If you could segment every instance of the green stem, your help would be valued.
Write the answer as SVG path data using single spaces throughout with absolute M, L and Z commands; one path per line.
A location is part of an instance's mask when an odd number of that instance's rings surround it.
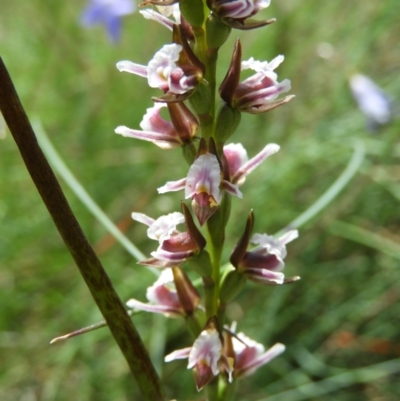
M 204 29 L 200 27 L 197 27 L 193 26 L 193 31 L 195 39 L 194 50 L 194 52 L 201 62 L 206 66 L 207 62 L 207 58 L 206 56 L 207 52 L 207 48 L 206 35 Z
M 216 99 L 216 71 L 218 55 L 218 49 L 208 49 L 207 54 L 206 77 L 207 80 L 210 86 L 211 98 L 210 110 L 210 114 L 213 120 L 215 127 L 215 118 L 216 108 L 215 106 L 216 102 L 215 97 Z
M 213 278 L 209 277 L 204 277 L 202 278 L 203 282 L 204 300 L 207 320 L 211 317 L 216 315 L 217 310 L 216 295 L 216 289 L 217 287 Z
M 96 303 L 104 317 L 114 338 L 119 346 L 142 393 L 144 399 L 150 401 L 165 401 L 160 382 L 139 335 L 124 307 L 103 267 L 86 238 L 69 205 L 53 172 L 39 146 L 32 128 L 20 101 L 8 72 L 0 57 L 0 109 L 20 151 L 21 155 L 32 178 L 53 220 L 69 251 L 74 259 Z
M 217 376 L 204 388 L 206 395 L 206 401 L 219 401 L 218 382 L 219 377 Z
M 229 401 L 233 398 L 235 391 L 237 380 L 233 380 L 233 382 L 229 383 L 225 381 L 221 382 L 223 380 L 221 377 L 220 382 L 220 388 L 221 386 L 220 393 L 220 397 L 219 401 Z

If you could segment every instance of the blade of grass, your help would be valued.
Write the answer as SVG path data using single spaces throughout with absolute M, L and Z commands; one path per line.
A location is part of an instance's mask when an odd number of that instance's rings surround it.
M 145 255 L 128 239 L 100 208 L 83 187 L 72 173 L 54 147 L 51 142 L 39 120 L 34 120 L 32 125 L 42 148 L 46 156 L 54 168 L 74 193 L 93 215 L 118 242 L 138 261 L 146 259 Z M 157 275 L 159 275 L 158 269 L 149 269 Z
M 367 230 L 352 224 L 346 223 L 339 221 L 334 221 L 328 228 L 328 232 L 334 235 L 340 236 L 347 239 L 372 248 L 384 253 L 396 259 L 400 259 L 400 245 L 380 235 Z
M 392 360 L 366 367 L 352 370 L 329 377 L 320 381 L 306 384 L 297 387 L 297 388 L 285 391 L 277 394 L 271 395 L 265 398 L 258 399 L 258 401 L 279 401 L 283 400 L 288 401 L 299 401 L 312 399 L 316 399 L 316 397 L 329 393 L 360 383 L 367 383 L 400 372 L 400 358 Z

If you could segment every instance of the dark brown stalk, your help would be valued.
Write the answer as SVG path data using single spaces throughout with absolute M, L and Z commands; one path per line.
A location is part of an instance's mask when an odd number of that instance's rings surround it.
M 95 253 L 87 240 L 68 203 L 54 174 L 39 146 L 30 123 L 20 101 L 8 72 L 0 57 L 0 109 L 17 145 L 28 170 L 59 232 L 76 263 L 96 303 L 104 317 L 112 334 L 126 359 L 133 375 L 146 401 L 164 401 L 165 399 L 160 385 L 160 381 L 149 358 L 147 351 L 124 306 L 114 289 L 110 280 Z

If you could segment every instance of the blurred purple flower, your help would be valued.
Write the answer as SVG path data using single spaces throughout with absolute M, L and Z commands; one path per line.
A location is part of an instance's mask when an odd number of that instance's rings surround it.
M 389 123 L 392 118 L 392 103 L 389 97 L 380 87 L 367 76 L 360 74 L 354 74 L 350 79 L 350 86 L 352 94 L 357 103 L 358 107 L 367 119 L 367 129 L 374 132 L 379 126 Z
M 117 42 L 119 40 L 121 32 L 121 17 L 133 13 L 136 8 L 136 4 L 131 0 L 90 0 L 81 17 L 81 24 L 86 27 L 90 27 L 98 24 L 102 24 L 106 27 L 109 37 L 113 42 Z

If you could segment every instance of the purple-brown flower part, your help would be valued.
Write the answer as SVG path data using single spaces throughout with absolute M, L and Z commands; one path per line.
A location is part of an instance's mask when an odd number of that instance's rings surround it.
M 234 50 L 232 56 L 230 65 L 226 75 L 219 88 L 219 93 L 221 97 L 224 101 L 230 105 L 232 105 L 232 101 L 237 87 L 240 81 L 241 64 L 242 52 L 241 43 L 238 38 L 235 43 Z
M 262 9 L 267 8 L 270 4 L 270 0 L 212 0 L 212 8 L 215 13 L 221 18 L 229 18 L 239 20 L 243 20 L 254 15 Z

